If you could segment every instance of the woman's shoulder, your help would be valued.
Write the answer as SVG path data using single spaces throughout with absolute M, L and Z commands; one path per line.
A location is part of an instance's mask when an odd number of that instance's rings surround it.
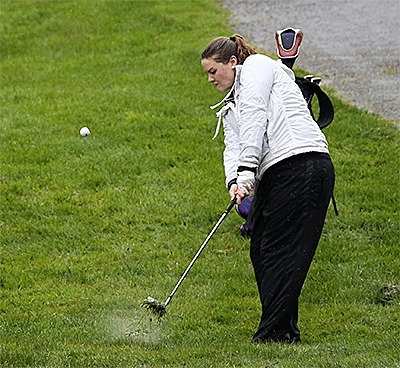
M 263 64 L 276 63 L 276 61 L 266 55 L 257 53 L 258 54 L 253 54 L 247 57 L 243 64 L 244 65 L 252 65 Z
M 263 54 L 254 54 L 247 57 L 243 64 L 243 71 L 247 70 L 250 71 L 255 71 L 253 70 L 260 71 L 267 70 L 271 71 L 278 67 L 279 67 L 278 63 L 274 60 L 268 56 Z
M 257 79 L 261 83 L 263 78 L 270 78 L 270 76 L 274 75 L 279 66 L 274 59 L 262 54 L 254 54 L 247 57 L 243 64 L 240 73 L 239 71 L 238 79 Z
M 285 65 L 279 60 L 275 60 L 268 56 L 263 54 L 255 54 L 248 56 L 243 65 L 244 69 L 250 70 L 252 71 L 256 70 L 261 72 L 263 70 L 267 70 L 271 72 L 277 73 L 277 75 L 287 74 L 293 81 L 295 77 L 293 71 Z

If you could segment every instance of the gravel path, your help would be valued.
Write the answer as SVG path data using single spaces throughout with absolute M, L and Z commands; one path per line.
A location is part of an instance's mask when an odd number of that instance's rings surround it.
M 271 53 L 276 53 L 274 34 L 276 30 L 288 27 L 300 28 L 304 34 L 300 55 L 296 62 L 296 66 L 322 77 L 322 85 L 334 87 L 344 99 L 356 106 L 400 123 L 400 1 L 396 0 L 250 0 L 225 0 L 224 6 L 232 12 L 231 22 L 236 32 L 240 33 L 251 42 Z

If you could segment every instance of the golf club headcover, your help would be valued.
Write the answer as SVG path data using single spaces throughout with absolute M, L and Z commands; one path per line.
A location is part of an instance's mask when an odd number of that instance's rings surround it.
M 244 238 L 250 238 L 253 226 L 253 215 L 254 207 L 253 209 L 254 194 L 252 194 L 242 199 L 241 204 L 236 206 L 237 213 L 244 219 L 245 219 L 245 222 L 240 226 L 240 230 L 241 234 Z M 258 183 L 257 180 L 254 185 L 254 191 L 258 184 Z
M 300 51 L 300 47 L 303 37 L 303 32 L 299 29 L 289 28 L 284 29 L 276 31 L 275 36 L 277 47 L 277 54 L 279 58 L 284 64 L 290 68 L 292 68 L 295 61 L 298 56 Z
M 240 204 L 236 206 L 237 213 L 244 219 L 246 220 L 248 217 L 251 209 L 253 196 L 251 195 L 242 199 L 241 203 Z

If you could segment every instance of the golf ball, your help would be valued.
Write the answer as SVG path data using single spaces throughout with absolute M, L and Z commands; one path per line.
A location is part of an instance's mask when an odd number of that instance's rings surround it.
M 82 137 L 89 136 L 91 132 L 90 131 L 88 127 L 82 127 L 80 130 L 80 134 Z

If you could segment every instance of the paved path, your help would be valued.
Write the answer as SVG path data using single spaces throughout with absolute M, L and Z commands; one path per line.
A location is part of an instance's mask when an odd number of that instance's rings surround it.
M 232 12 L 231 22 L 236 32 L 240 33 L 253 43 L 271 53 L 276 53 L 274 34 L 276 30 L 288 27 L 300 28 L 304 34 L 300 55 L 296 62 L 297 66 L 323 78 L 322 85 L 331 86 L 337 90 L 344 99 L 359 107 L 400 123 L 400 0 L 225 0 L 224 6 Z

